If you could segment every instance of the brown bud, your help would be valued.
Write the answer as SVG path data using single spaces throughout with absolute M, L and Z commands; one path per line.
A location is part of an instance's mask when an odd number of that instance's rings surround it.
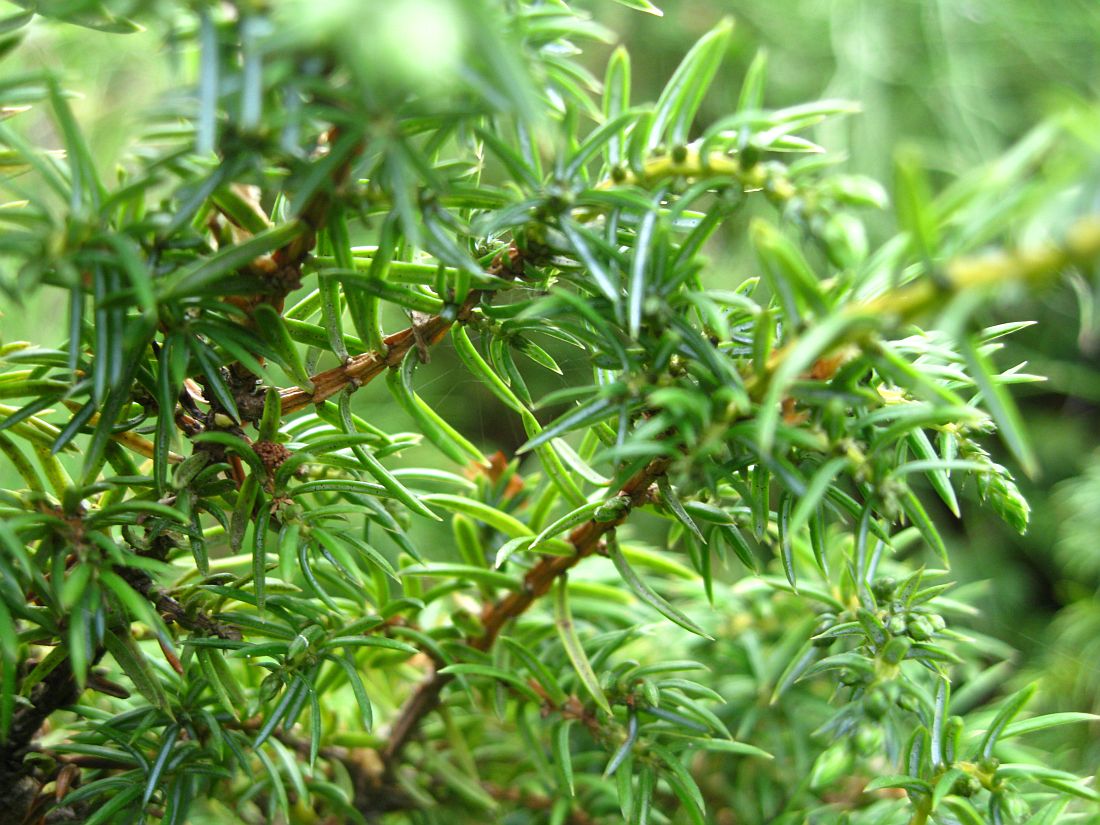
M 252 446 L 253 450 L 259 457 L 268 473 L 272 473 L 293 454 L 285 445 L 276 442 L 268 441 L 257 441 Z

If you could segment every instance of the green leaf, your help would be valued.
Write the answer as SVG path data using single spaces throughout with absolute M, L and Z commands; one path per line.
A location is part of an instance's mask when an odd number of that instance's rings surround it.
M 779 300 L 787 324 L 797 324 L 808 312 L 820 317 L 827 317 L 829 312 L 820 282 L 796 245 L 764 219 L 755 218 L 750 225 L 750 236 L 755 252 L 770 286 Z M 835 316 L 831 320 L 838 321 L 839 317 Z
M 98 404 L 95 400 L 90 400 L 73 415 L 68 424 L 64 427 L 50 446 L 50 454 L 55 455 L 66 448 L 88 423 L 96 412 Z
M 745 74 L 738 100 L 737 111 L 740 113 L 760 110 L 763 106 L 767 64 L 767 52 L 762 49 L 756 53 Z
M 922 780 L 905 775 L 887 775 L 874 778 L 866 785 L 864 790 L 868 792 L 890 788 L 900 788 L 912 793 L 930 794 L 932 790 L 931 786 Z
M 501 572 L 473 566 L 457 564 L 440 563 L 436 564 L 414 565 L 402 568 L 399 572 L 400 577 L 436 577 L 444 580 L 449 579 L 458 579 L 481 583 L 494 587 L 498 587 L 513 590 L 518 590 L 522 587 L 522 583 L 511 576 Z
M 955 491 L 950 481 L 947 468 L 942 467 L 932 467 L 926 471 L 926 476 L 933 488 L 944 503 L 957 519 L 961 516 Z M 927 435 L 923 429 L 915 429 L 909 433 L 908 442 L 914 453 L 920 458 L 927 461 L 934 461 L 940 458 Z
M 610 715 L 611 708 L 599 682 L 577 633 L 569 602 L 567 576 L 563 575 L 558 580 L 555 591 L 554 606 L 555 626 L 567 655 L 582 685 L 601 710 Z
M 986 825 L 989 820 L 978 811 L 968 799 L 948 795 L 944 800 L 944 805 L 954 814 L 954 819 L 962 825 Z M 911 789 L 913 793 L 919 792 L 915 787 Z
M 574 773 L 572 755 L 570 747 L 570 730 L 575 720 L 565 719 L 554 727 L 552 738 L 552 745 L 554 762 L 560 771 L 563 789 L 571 797 L 575 796 Z
M 497 375 L 473 345 L 464 326 L 456 324 L 450 330 L 456 353 L 470 372 L 476 377 L 505 404 L 516 412 L 523 413 L 527 409 L 521 400 L 510 390 L 506 382 Z
M 188 343 L 207 381 L 207 387 L 223 410 L 236 422 L 240 422 L 240 415 L 233 395 L 225 381 L 217 358 L 208 346 L 197 338 L 191 338 Z
M 465 465 L 471 461 L 487 467 L 488 461 L 478 448 L 447 422 L 429 405 L 414 392 L 412 385 L 412 372 L 417 360 L 417 354 L 411 350 L 400 367 L 387 372 L 387 384 L 394 397 L 405 411 L 414 419 L 420 432 L 447 456 L 460 465 Z
M 108 6 L 98 0 L 87 0 L 71 4 L 60 3 L 58 8 L 38 0 L 33 7 L 40 15 L 54 17 L 68 23 L 106 33 L 117 34 L 129 34 L 144 31 L 143 27 L 128 18 L 118 16 L 109 10 Z M 20 5 L 27 6 L 28 0 L 15 0 Z
M 155 759 L 149 771 L 141 803 L 143 806 L 149 803 L 160 782 L 162 774 L 174 749 L 181 730 L 178 725 L 173 724 L 167 728 L 160 738 L 162 743 Z
M 541 700 L 537 693 L 530 687 L 522 677 L 499 668 L 476 664 L 453 664 L 440 669 L 440 673 L 456 675 L 469 675 L 480 676 L 506 683 L 528 700 L 536 705 L 541 704 Z
M 1100 792 L 1087 785 L 1081 780 L 1074 778 L 1065 778 L 1050 776 L 1039 776 L 1038 781 L 1047 786 L 1057 790 L 1089 801 L 1093 803 L 1100 803 Z
M 32 8 L 24 12 L 15 13 L 4 18 L 0 19 L 0 35 L 6 35 L 21 28 L 31 21 L 35 15 L 35 11 Z
M 499 807 L 496 801 L 483 789 L 478 781 L 441 757 L 433 757 L 428 762 L 428 766 L 432 773 L 457 797 L 470 806 L 483 811 L 486 817 L 483 821 L 489 822 L 499 819 L 494 814 Z
M 608 544 L 609 556 L 627 585 L 640 599 L 679 626 L 708 640 L 715 639 L 682 612 L 673 606 L 657 593 L 629 566 L 616 541 L 611 540 Z
M 386 469 L 369 448 L 365 449 L 357 443 L 348 444 L 358 460 L 375 479 L 384 488 L 395 498 L 415 513 L 437 521 L 441 519 Z M 350 400 L 353 389 L 349 389 L 341 394 L 339 405 L 340 420 L 347 435 L 357 437 L 363 434 L 358 431 L 350 410 Z M 309 445 L 309 449 L 316 450 L 323 439 Z
M 1006 445 L 1029 477 L 1035 477 L 1039 471 L 1039 463 L 1018 410 L 1011 396 L 1005 390 L 1002 383 L 996 379 L 992 366 L 972 336 L 964 336 L 959 342 L 960 349 L 967 363 L 971 376 L 982 395 L 984 403 L 998 427 Z
M 586 275 L 590 277 L 598 290 L 612 305 L 617 311 L 621 301 L 621 288 L 617 274 L 609 270 L 608 263 L 597 256 L 593 250 L 597 245 L 588 232 L 577 224 L 563 216 L 560 220 L 560 226 L 577 257 L 586 269 Z
M 940 677 L 937 682 L 933 706 L 933 718 L 929 729 L 930 733 L 930 750 L 934 767 L 939 767 L 947 763 L 947 744 L 946 729 L 949 716 L 950 684 L 945 677 Z
M 70 188 L 58 172 L 54 164 L 49 162 L 45 154 L 27 142 L 15 132 L 7 128 L 4 124 L 0 122 L 0 145 L 13 149 L 21 164 L 25 163 L 32 167 L 46 185 L 62 198 L 68 199 L 70 195 Z
M 572 179 L 577 176 L 587 162 L 606 145 L 615 140 L 620 139 L 626 125 L 638 118 L 641 110 L 630 110 L 621 112 L 608 119 L 599 127 L 587 136 L 582 144 L 568 161 L 564 174 L 565 178 Z
M 855 653 L 847 652 L 830 656 L 806 668 L 803 674 L 795 681 L 800 682 L 820 673 L 846 668 L 852 669 L 858 673 L 871 674 L 873 669 L 871 662 L 863 656 Z
M 596 512 L 606 504 L 602 499 L 582 505 L 570 511 L 547 526 L 531 541 L 527 549 L 533 550 L 550 538 L 560 533 L 573 528 L 590 520 Z
M 679 756 L 662 745 L 650 744 L 648 749 L 661 760 L 668 769 L 663 778 L 670 783 L 691 815 L 693 822 L 703 823 L 702 815 L 706 810 L 706 804 L 703 795 L 690 771 Z
M 195 148 L 196 152 L 203 154 L 213 151 L 216 143 L 217 111 L 220 82 L 219 75 L 220 64 L 218 34 L 212 16 L 204 9 L 199 12 L 199 23 L 200 73 L 198 90 L 199 108 L 196 130 Z
M 616 412 L 620 402 L 608 396 L 618 391 L 613 384 L 599 395 L 571 409 L 548 424 L 519 448 L 517 454 L 525 453 L 581 427 L 589 426 L 607 419 Z
M 363 593 L 363 582 L 356 572 L 357 564 L 351 548 L 359 549 L 359 555 L 370 565 L 376 568 L 386 575 L 396 580 L 397 572 L 385 557 L 375 549 L 352 533 L 343 533 L 339 536 L 328 530 L 314 526 L 311 530 L 311 536 L 317 540 L 316 545 L 322 556 L 328 560 L 343 579 L 359 594 Z
M 323 492 L 347 492 L 376 497 L 389 497 L 388 491 L 379 484 L 355 479 L 333 479 L 329 480 L 308 481 L 294 486 L 288 493 L 293 497 Z
M 0 741 L 7 741 L 7 739 L 14 713 L 15 698 L 17 690 L 16 681 L 19 663 L 18 658 L 19 643 L 17 630 L 12 616 L 4 598 L 0 595 L 0 665 L 4 666 L 0 678 Z
M 130 513 L 161 518 L 181 524 L 186 524 L 188 520 L 185 514 L 174 508 L 159 502 L 136 499 L 131 499 L 106 507 L 90 514 L 87 519 L 90 526 L 95 526 L 105 522 L 109 523 L 117 520 L 120 515 Z
M 152 705 L 167 713 L 169 709 L 168 697 L 158 677 L 131 635 L 127 632 L 120 637 L 108 629 L 104 635 L 104 645 L 139 693 Z
M 927 262 L 933 261 L 939 247 L 937 223 L 931 203 L 930 187 L 918 154 L 913 149 L 902 149 L 895 154 L 895 201 L 899 224 L 908 233 L 916 252 Z
M 819 654 L 819 650 L 814 647 L 812 640 L 808 640 L 788 662 L 784 669 L 775 680 L 775 686 L 770 698 L 770 704 L 774 705 L 803 675 L 814 662 Z
M 99 825 L 117 821 L 114 817 L 141 797 L 143 790 L 142 785 L 131 785 L 130 787 L 121 789 L 108 800 L 101 805 L 84 821 L 84 825 Z
M 1031 733 L 1073 723 L 1084 722 L 1094 722 L 1100 720 L 1100 715 L 1081 712 L 1061 712 L 1048 714 L 1014 722 L 1005 727 L 999 737 L 1001 740 L 1015 736 Z
M 943 773 L 936 782 L 932 796 L 931 806 L 931 810 L 935 810 L 947 795 L 951 793 L 955 782 L 959 779 L 965 777 L 966 773 L 959 768 L 953 767 Z
M 1051 802 L 1039 810 L 1031 817 L 1025 821 L 1024 825 L 1055 825 L 1060 821 L 1065 809 L 1072 801 L 1068 798 L 1063 798 Z
M 651 148 L 665 139 L 672 145 L 680 145 L 686 141 L 690 127 L 721 62 L 729 42 L 733 27 L 733 18 L 725 18 L 713 29 L 701 38 L 686 55 L 662 92 L 655 107 L 655 117 L 649 130 L 647 144 Z
M 638 770 L 638 784 L 637 793 L 633 796 L 630 821 L 631 825 L 648 825 L 653 806 L 653 799 L 656 783 L 656 776 L 653 766 L 645 764 Z
M 1038 683 L 1032 683 L 1014 694 L 1007 699 L 1001 709 L 994 718 L 989 727 L 977 746 L 976 752 L 979 757 L 986 758 L 993 756 L 993 750 L 997 742 L 1014 718 L 1019 714 L 1034 695 L 1038 687 Z
M 525 407 L 530 407 L 533 403 L 530 393 L 525 380 L 516 366 L 507 342 L 501 336 L 493 336 L 490 340 L 488 345 L 490 361 L 494 367 Z
M 287 716 L 288 712 L 304 690 L 308 689 L 308 685 L 299 678 L 291 676 L 289 685 L 283 688 L 281 697 L 272 710 L 266 715 L 253 743 L 253 747 L 258 753 L 261 746 L 272 734 L 281 721 Z
M 100 569 L 97 575 L 99 583 L 116 596 L 133 620 L 142 622 L 170 646 L 171 637 L 163 621 L 148 600 L 127 583 L 122 577 L 110 570 Z
M 632 708 L 628 713 L 627 735 L 605 767 L 604 777 L 614 775 L 623 764 L 631 761 L 638 734 L 638 717 Z M 618 775 L 628 774 L 628 771 L 623 771 Z
M 798 496 L 797 503 L 794 507 L 788 528 L 792 535 L 797 533 L 806 525 L 814 511 L 820 506 L 836 476 L 842 472 L 850 461 L 845 457 L 833 457 L 819 466 L 807 485 L 805 491 Z
M 184 377 L 187 354 L 186 340 L 177 334 L 171 334 L 166 337 L 164 345 L 159 354 L 157 372 L 157 427 L 154 440 L 155 452 L 153 472 L 158 491 L 163 491 L 167 485 L 168 461 L 168 454 L 176 440 L 177 427 L 175 419 L 175 412 Z
M 760 447 L 765 453 L 771 450 L 780 420 L 782 399 L 799 375 L 810 368 L 817 359 L 825 355 L 838 343 L 857 329 L 870 324 L 870 319 L 860 315 L 835 314 L 814 325 L 805 335 L 794 342 L 768 381 L 757 420 L 757 436 Z
M 361 299 L 355 289 L 349 290 L 345 285 L 345 291 L 352 314 L 353 322 L 368 350 L 381 353 L 386 349 L 381 319 L 381 303 L 378 297 L 367 293 Z M 396 214 L 391 214 L 382 224 L 375 252 L 368 273 L 373 281 L 382 282 L 396 270 L 393 261 L 401 241 Z M 342 238 L 342 234 L 334 233 L 334 238 Z M 338 253 L 338 261 L 342 260 Z
M 506 636 L 501 639 L 503 645 L 525 665 L 532 676 L 543 688 L 554 705 L 559 707 L 567 701 L 568 697 L 554 676 L 546 666 L 533 652 L 516 640 Z
M 256 259 L 285 245 L 306 231 L 306 225 L 300 221 L 291 221 L 258 234 L 241 243 L 230 246 L 164 280 L 160 287 L 160 301 L 167 302 L 199 294 L 222 278 L 238 271 Z
M 260 36 L 266 27 L 265 22 L 257 15 L 245 14 L 238 24 L 241 57 L 240 88 L 240 107 L 237 126 L 246 132 L 253 132 L 259 127 L 262 113 L 264 77 Z
M 663 16 L 663 12 L 649 0 L 613 0 L 621 5 L 637 10 L 645 12 L 659 17 Z
M 685 509 L 666 475 L 662 475 L 657 480 L 658 489 L 662 500 L 680 523 L 703 545 L 707 543 L 702 533 L 694 521 Z
M 267 553 L 266 549 L 268 532 L 271 524 L 271 512 L 270 507 L 261 507 L 259 515 L 253 524 L 252 568 L 253 584 L 257 609 L 261 614 L 264 609 L 266 595 Z
M 360 712 L 360 719 L 365 730 L 370 731 L 373 727 L 373 709 L 358 671 L 352 661 L 348 658 L 336 656 L 326 656 L 329 660 L 335 662 L 344 672 Z
M 319 271 L 322 281 L 341 282 L 348 288 L 360 291 L 389 303 L 393 303 L 411 310 L 432 314 L 440 313 L 444 307 L 444 301 L 416 288 L 408 288 L 392 284 L 368 273 L 352 270 L 332 268 Z M 334 342 L 345 337 L 340 326 L 340 319 L 333 305 L 328 316 L 329 320 L 326 325 L 330 340 Z
M 899 498 L 902 508 L 913 524 L 920 532 L 924 539 L 946 565 L 948 564 L 948 555 L 947 550 L 939 531 L 914 492 L 908 490 Z
M 796 577 L 794 552 L 795 554 L 794 539 L 790 525 L 793 506 L 793 496 L 785 491 L 780 494 L 777 517 L 777 527 L 779 550 L 784 573 L 794 593 L 798 593 Z
M 195 655 L 207 680 L 224 709 L 235 717 L 243 714 L 247 701 L 239 683 L 227 664 L 220 650 L 209 647 L 199 647 L 196 651 Z
M 469 498 L 456 495 L 440 493 L 436 494 L 427 494 L 422 498 L 429 503 L 437 505 L 452 512 L 461 513 L 489 525 L 510 538 L 528 537 L 534 535 L 532 530 L 513 516 L 491 506 Z
M 69 161 L 71 190 L 70 207 L 78 215 L 87 207 L 93 210 L 98 208 L 103 192 L 90 148 L 81 131 L 64 96 L 57 84 L 50 82 L 50 102 L 65 141 L 67 157 Z
M 347 648 L 352 647 L 371 647 L 398 651 L 410 654 L 418 653 L 417 649 L 405 643 L 382 636 L 372 635 L 360 635 L 358 636 L 341 636 L 329 639 L 321 645 L 322 649 L 327 649 L 339 647 Z
M 604 82 L 603 111 L 605 120 L 611 120 L 630 107 L 631 67 L 629 53 L 624 47 L 618 46 L 609 59 Z M 616 134 L 612 135 L 608 143 L 608 164 L 613 168 L 623 163 L 623 148 L 627 130 L 622 129 Z
M 761 748 L 744 743 L 727 739 L 691 739 L 691 745 L 705 751 L 751 756 L 767 759 L 774 759 L 774 756 Z
M 262 336 L 277 354 L 298 386 L 307 393 L 313 393 L 313 383 L 299 352 L 280 313 L 270 304 L 263 303 L 254 308 L 253 317 Z
M 538 175 L 522 157 L 490 130 L 480 128 L 476 128 L 477 135 L 504 166 L 515 182 L 520 184 L 529 190 L 536 190 L 539 186 Z
M 643 308 L 650 290 L 651 258 L 653 239 L 658 217 L 657 203 L 643 215 L 634 244 L 628 291 L 628 331 L 632 339 L 637 339 L 641 328 Z M 657 201 L 663 196 L 663 191 L 657 194 Z

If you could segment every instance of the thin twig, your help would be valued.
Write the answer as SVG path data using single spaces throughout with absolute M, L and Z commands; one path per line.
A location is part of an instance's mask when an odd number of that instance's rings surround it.
M 240 641 L 242 637 L 238 629 L 213 618 L 202 611 L 190 613 L 175 599 L 168 595 L 164 589 L 158 586 L 146 572 L 137 568 L 121 566 L 115 566 L 114 571 L 122 577 L 128 584 L 152 603 L 162 617 L 188 630 L 201 632 L 211 636 L 233 641 Z
M 381 374 L 388 368 L 398 366 L 410 350 L 421 345 L 433 345 L 439 342 L 455 323 L 465 323 L 488 292 L 484 290 L 471 290 L 457 311 L 430 316 L 424 321 L 384 338 L 385 352 L 368 352 L 349 358 L 344 364 L 312 376 L 313 392 L 307 392 L 297 387 L 280 390 L 281 410 L 284 415 L 298 411 L 312 404 L 319 404 L 349 387 L 357 389 Z M 514 244 L 504 253 L 498 254 L 486 271 L 489 275 L 499 278 L 512 279 L 522 271 L 522 254 Z
M 487 607 L 481 617 L 482 631 L 478 636 L 468 639 L 467 643 L 476 650 L 485 652 L 490 649 L 507 623 L 525 613 L 537 600 L 548 592 L 556 580 L 583 560 L 600 549 L 603 536 L 626 520 L 630 510 L 648 500 L 650 487 L 668 468 L 671 459 L 661 457 L 653 460 L 624 484 L 618 494 L 629 501 L 629 505 L 619 517 L 611 521 L 588 521 L 574 529 L 568 538 L 575 551 L 567 556 L 546 556 L 525 575 L 523 587 Z M 382 753 L 387 772 L 391 774 L 404 749 L 415 734 L 424 717 L 438 706 L 441 692 L 454 676 L 435 671 L 420 684 L 401 711 L 391 730 L 390 737 Z
M 843 332 L 822 351 L 821 358 L 839 352 L 847 345 L 865 343 L 878 331 L 886 327 L 898 327 L 946 305 L 949 300 L 963 293 L 977 293 L 1015 283 L 1026 288 L 1041 286 L 1071 267 L 1093 265 L 1100 256 L 1100 215 L 1088 215 L 1077 220 L 1070 228 L 1061 244 L 1050 243 L 993 254 L 957 257 L 945 263 L 939 278 L 922 277 L 868 300 L 851 304 L 843 310 L 843 316 L 852 320 Z M 802 339 L 796 339 L 773 351 L 760 372 L 746 382 L 746 391 L 755 401 L 763 398 L 774 375 Z
M 47 719 L 56 711 L 75 702 L 80 693 L 68 659 L 63 660 L 32 689 L 28 704 L 20 705 L 13 715 L 6 739 L 0 742 L 0 810 L 4 811 L 5 821 L 24 822 L 40 792 L 42 783 L 33 775 L 32 765 L 25 760 L 33 739 Z

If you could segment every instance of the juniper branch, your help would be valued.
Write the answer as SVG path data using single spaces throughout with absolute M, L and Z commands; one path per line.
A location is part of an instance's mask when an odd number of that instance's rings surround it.
M 1100 214 L 1079 218 L 1071 227 L 1061 244 L 1049 243 L 1034 248 L 1005 251 L 987 255 L 959 257 L 946 263 L 941 278 L 923 277 L 866 301 L 852 304 L 843 310 L 843 317 L 849 321 L 821 354 L 822 358 L 841 351 L 844 346 L 869 343 L 877 332 L 887 329 L 895 329 L 943 306 L 960 294 L 982 292 L 1012 284 L 1028 288 L 1037 288 L 1047 284 L 1070 267 L 1092 265 L 1100 256 Z M 745 384 L 751 398 L 758 401 L 764 396 L 771 378 L 790 355 L 801 339 L 797 339 L 774 351 L 768 359 L 764 369 Z
M 466 641 L 473 649 L 484 652 L 490 650 L 506 624 L 524 614 L 535 602 L 549 591 L 555 581 L 587 557 L 599 551 L 604 536 L 625 521 L 631 511 L 648 499 L 650 487 L 668 468 L 670 460 L 665 457 L 653 460 L 624 484 L 618 494 L 630 503 L 622 514 L 612 521 L 588 521 L 575 528 L 569 536 L 569 542 L 575 550 L 568 556 L 545 556 L 526 574 L 522 588 L 487 606 L 481 617 L 482 633 Z M 390 738 L 382 752 L 387 772 L 392 773 L 396 763 L 425 716 L 438 705 L 440 694 L 454 676 L 436 671 L 421 683 L 403 708 L 392 728 Z
M 388 368 L 398 366 L 410 350 L 418 346 L 418 342 L 433 346 L 441 340 L 454 323 L 466 323 L 477 307 L 489 292 L 482 290 L 471 290 L 464 301 L 455 311 L 431 316 L 427 320 L 386 337 L 383 341 L 387 349 L 383 352 L 368 352 L 352 357 L 342 365 L 311 376 L 314 391 L 310 392 L 294 387 L 280 390 L 281 410 L 284 415 L 298 411 L 312 404 L 319 404 L 349 387 L 357 389 L 375 378 Z M 500 278 L 513 278 L 522 267 L 522 255 L 513 244 L 507 251 L 496 256 L 487 271 L 489 275 Z

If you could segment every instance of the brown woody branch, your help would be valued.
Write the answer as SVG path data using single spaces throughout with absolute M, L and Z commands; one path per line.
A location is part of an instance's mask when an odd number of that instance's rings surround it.
M 227 296 L 226 301 L 244 311 L 246 317 L 240 322 L 245 326 L 253 326 L 253 314 L 257 306 L 267 303 L 279 313 L 283 312 L 287 296 L 301 285 L 302 267 L 317 242 L 318 235 L 329 219 L 336 192 L 343 186 L 364 143 L 360 140 L 333 172 L 329 187 L 318 189 L 305 203 L 297 219 L 305 229 L 283 246 L 254 260 L 243 269 L 262 279 L 268 288 L 263 292 L 247 296 Z M 238 360 L 228 364 L 229 377 L 238 408 L 244 420 L 257 421 L 262 413 L 262 393 L 256 387 L 257 377 Z M 322 142 L 331 148 L 340 137 L 340 128 L 334 125 L 325 132 Z M 266 221 L 267 216 L 258 202 L 247 203 L 256 214 Z M 235 477 L 239 488 L 243 478 L 243 472 L 237 472 Z M 248 407 L 252 408 L 253 416 L 245 412 Z
M 301 284 L 302 266 L 317 242 L 317 236 L 328 220 L 334 200 L 334 193 L 343 186 L 362 147 L 363 143 L 361 139 L 343 161 L 333 172 L 330 188 L 321 188 L 307 201 L 298 217 L 307 229 L 267 257 L 253 263 L 252 268 L 272 285 L 271 291 L 261 296 L 261 300 L 272 305 L 278 312 L 282 313 L 287 295 Z M 324 134 L 324 144 L 333 148 L 341 135 L 339 126 L 333 126 Z
M 240 642 L 242 637 L 239 629 L 213 618 L 200 610 L 190 614 L 176 599 L 170 596 L 144 571 L 134 567 L 116 566 L 113 570 L 124 579 L 131 587 L 150 601 L 162 617 L 188 630 L 201 632 L 207 635 Z
M 485 290 L 471 290 L 457 311 L 449 315 L 434 315 L 419 323 L 384 338 L 385 352 L 369 352 L 349 358 L 344 364 L 312 376 L 313 392 L 307 392 L 297 387 L 280 390 L 281 410 L 284 415 L 298 411 L 312 404 L 319 404 L 347 388 L 357 389 L 382 373 L 388 368 L 398 366 L 409 351 L 414 348 L 438 343 L 454 323 L 465 323 L 486 294 Z M 487 270 L 489 275 L 499 278 L 512 279 L 522 272 L 522 252 L 513 244 L 505 253 L 498 254 Z
M 34 773 L 33 768 L 24 758 L 31 748 L 33 739 L 48 717 L 61 708 L 74 703 L 80 693 L 69 662 L 66 658 L 61 662 L 32 689 L 28 703 L 19 707 L 13 715 L 7 738 L 0 743 L 0 807 L 7 822 L 20 823 L 26 820 L 39 795 L 44 781 Z
M 431 317 L 424 324 L 402 330 L 383 339 L 386 348 L 385 352 L 369 352 L 349 358 L 345 364 L 310 377 L 314 388 L 312 394 L 296 387 L 280 390 L 281 410 L 284 415 L 296 412 L 312 404 L 319 404 L 349 387 L 356 389 L 372 380 L 388 368 L 399 365 L 409 350 L 417 346 L 418 340 L 430 344 L 435 344 L 444 336 L 454 322 L 437 315 Z M 457 320 L 466 320 L 481 297 L 480 291 L 472 291 L 461 308 Z
M 624 484 L 618 495 L 629 500 L 629 508 L 613 521 L 589 521 L 575 528 L 568 538 L 575 551 L 567 556 L 547 556 L 540 560 L 526 575 L 521 589 L 486 607 L 481 617 L 482 633 L 466 641 L 472 648 L 484 652 L 490 649 L 507 623 L 525 613 L 536 601 L 548 592 L 556 580 L 584 559 L 600 550 L 604 536 L 625 521 L 631 509 L 646 502 L 650 494 L 650 487 L 668 468 L 670 460 L 664 457 L 653 460 Z M 391 774 L 404 749 L 416 732 L 424 717 L 438 706 L 443 689 L 454 677 L 436 671 L 421 683 L 405 705 L 393 726 L 389 740 L 382 753 L 387 772 Z
M 29 702 L 15 710 L 6 740 L 0 741 L 0 810 L 6 811 L 4 822 L 39 821 L 30 814 L 41 802 L 39 795 L 48 778 L 37 774 L 24 758 L 34 748 L 33 740 L 48 718 L 59 709 L 76 702 L 81 692 L 67 659 L 61 662 L 32 689 Z M 183 627 L 226 639 L 239 640 L 241 636 L 238 630 L 203 613 L 188 613 L 179 602 L 171 597 L 144 571 L 133 567 L 115 566 L 113 570 L 152 603 L 161 615 Z M 116 696 L 123 696 L 126 691 L 88 671 L 88 687 Z M 118 767 L 114 764 L 97 765 L 90 762 L 65 758 L 60 760 L 80 768 L 103 767 Z M 103 649 L 98 648 L 94 658 L 98 661 Z

